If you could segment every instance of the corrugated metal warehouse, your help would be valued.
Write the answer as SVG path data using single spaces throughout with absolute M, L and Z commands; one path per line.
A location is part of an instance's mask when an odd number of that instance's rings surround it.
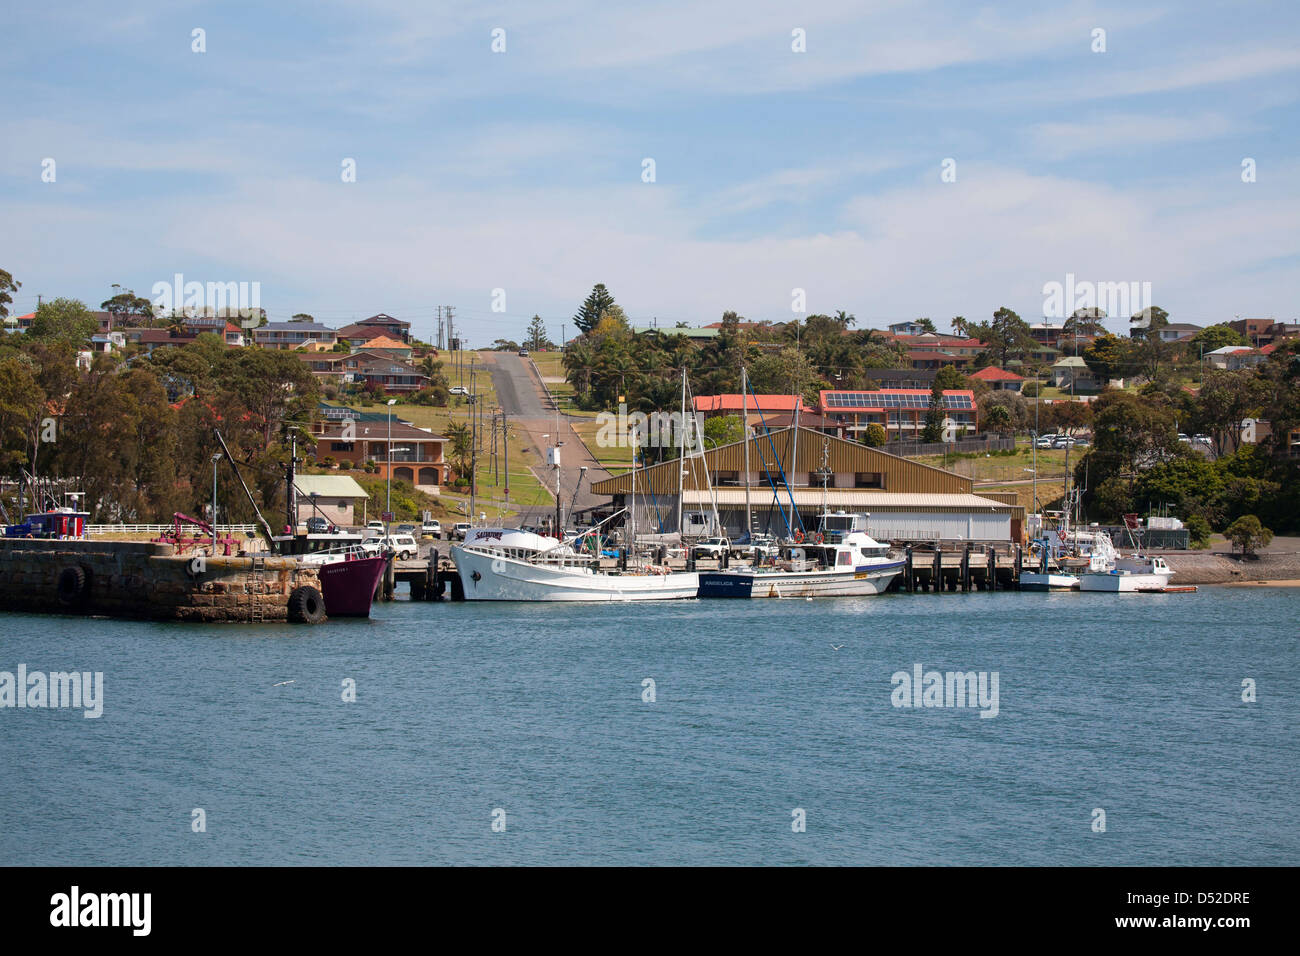
M 754 531 L 782 536 L 815 529 L 824 502 L 828 510 L 870 514 L 870 530 L 876 538 L 904 541 L 1020 541 L 1025 510 L 1014 503 L 1014 495 L 977 495 L 969 478 L 801 427 L 797 444 L 792 441 L 793 427 L 749 438 L 749 498 Z M 677 532 L 677 498 L 681 495 L 685 533 L 707 533 L 715 506 L 725 534 L 735 537 L 745 531 L 745 442 L 733 442 L 682 461 L 672 460 L 642 468 L 636 473 L 638 527 L 644 531 Z M 628 472 L 592 484 L 594 494 L 611 496 L 614 509 L 631 505 L 633 475 Z M 828 479 L 823 493 L 823 461 Z

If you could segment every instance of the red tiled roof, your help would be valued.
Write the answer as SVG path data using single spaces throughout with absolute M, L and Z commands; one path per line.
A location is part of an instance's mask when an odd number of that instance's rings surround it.
M 695 396 L 694 401 L 694 408 L 701 412 L 732 410 L 741 411 L 744 397 L 740 394 L 724 394 L 713 396 Z M 796 406 L 796 397 L 788 395 L 749 395 L 747 401 L 747 407 L 751 410 L 780 410 L 793 411 Z M 798 406 L 803 407 L 800 400 Z
M 997 368 L 993 366 L 989 366 L 971 374 L 969 377 L 979 379 L 986 382 L 1003 381 L 1023 381 L 1024 377 L 1012 372 Z

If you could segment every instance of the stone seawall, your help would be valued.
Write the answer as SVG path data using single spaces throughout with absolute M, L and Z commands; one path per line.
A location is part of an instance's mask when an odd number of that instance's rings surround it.
M 1161 555 L 1175 572 L 1171 585 L 1200 585 L 1237 583 L 1261 581 L 1283 581 L 1300 579 L 1300 555 L 1284 553 L 1261 553 L 1254 559 L 1244 559 L 1219 553 L 1201 552 L 1162 552 Z
M 58 613 L 95 614 L 116 617 L 205 622 L 284 622 L 290 619 L 289 597 L 297 587 L 321 588 L 316 570 L 300 567 L 295 559 L 283 557 L 209 557 L 177 556 L 173 545 L 149 543 L 0 539 L 0 610 Z

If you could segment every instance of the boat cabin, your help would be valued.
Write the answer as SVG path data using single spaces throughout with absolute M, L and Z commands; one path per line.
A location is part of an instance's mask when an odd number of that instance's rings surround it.
M 86 523 L 90 513 L 66 509 L 57 509 L 52 511 L 29 514 L 23 523 L 5 527 L 5 537 L 16 538 L 71 539 L 84 539 Z

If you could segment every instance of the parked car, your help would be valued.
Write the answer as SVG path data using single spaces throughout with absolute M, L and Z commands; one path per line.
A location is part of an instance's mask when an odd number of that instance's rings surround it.
M 382 521 L 378 520 L 369 520 L 366 525 L 367 529 L 374 531 L 383 532 L 384 530 L 384 525 Z
M 440 521 L 436 520 L 431 520 L 423 523 L 421 530 L 422 535 L 427 537 L 440 538 L 442 533 Z
M 1069 448 L 1077 444 L 1076 439 L 1068 436 L 1059 436 L 1052 442 L 1052 448 L 1057 449 Z
M 458 540 L 464 541 L 467 533 L 471 526 L 468 522 L 462 522 L 460 523 L 456 523 L 453 528 L 453 537 Z
M 1207 446 L 1211 446 L 1212 442 L 1210 436 L 1202 434 L 1196 434 L 1193 439 L 1195 443 Z
M 467 396 L 470 394 L 468 388 L 458 385 L 449 388 L 449 394 Z
M 730 552 L 732 556 L 751 561 L 760 561 L 768 556 L 778 554 L 779 546 L 771 535 L 754 534 L 749 543 L 733 545 Z
M 418 556 L 419 546 L 415 539 L 410 534 L 402 535 L 395 534 L 387 536 L 380 535 L 369 537 L 362 541 L 361 547 L 371 554 L 378 554 L 384 551 L 392 551 L 399 560 L 406 560 Z
M 696 543 L 690 552 L 693 558 L 720 559 L 723 554 L 731 552 L 731 541 L 725 537 L 711 537 Z
M 525 348 L 521 348 L 517 354 L 521 357 L 525 357 L 525 358 L 529 356 L 529 351 Z
M 306 520 L 306 529 L 309 534 L 323 534 L 330 533 L 332 526 L 325 518 L 318 516 L 312 516 Z
M 1191 443 L 1192 441 L 1191 437 L 1183 433 L 1178 433 L 1177 438 L 1178 441 L 1181 442 Z
M 403 523 L 398 525 L 394 530 L 394 534 L 404 534 L 414 536 L 417 532 L 417 526 L 411 523 Z
M 1051 448 L 1057 437 L 1055 434 L 1047 434 L 1043 435 L 1040 435 L 1035 442 L 1035 446 L 1038 448 Z

